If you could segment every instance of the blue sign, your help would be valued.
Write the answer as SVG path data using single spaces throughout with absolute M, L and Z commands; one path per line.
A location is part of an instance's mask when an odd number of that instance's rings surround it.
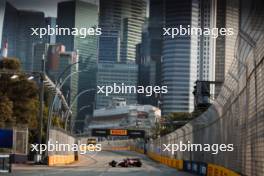
M 13 131 L 8 129 L 0 129 L 0 148 L 12 148 L 13 146 Z

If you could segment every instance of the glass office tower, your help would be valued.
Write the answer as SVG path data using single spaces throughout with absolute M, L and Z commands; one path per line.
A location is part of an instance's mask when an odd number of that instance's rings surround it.
M 219 82 L 223 82 L 231 64 L 234 58 L 235 49 L 236 45 L 236 40 L 238 35 L 239 23 L 239 0 L 220 0 L 222 1 L 217 1 L 217 22 L 216 24 L 218 28 L 233 28 L 233 30 L 234 34 L 230 36 L 219 36 L 216 40 L 216 49 L 215 70 L 215 80 Z M 221 89 L 222 85 L 223 84 L 218 84 L 215 88 L 216 96 L 218 95 Z
M 104 63 L 102 62 L 98 64 L 97 85 L 101 87 L 102 86 L 114 86 L 114 82 L 117 86 L 122 86 L 122 82 L 124 86 L 137 86 L 138 80 L 138 67 L 136 64 L 114 63 L 110 63 L 108 62 Z M 120 93 L 118 94 L 112 93 L 107 96 L 106 95 L 102 93 L 98 93 L 96 96 L 96 108 L 106 108 L 111 102 L 113 98 L 123 98 L 126 100 L 127 104 L 137 104 L 137 93 Z
M 5 8 L 5 12 L 3 29 L 2 38 L 2 43 L 6 41 L 8 42 L 8 57 L 17 57 L 21 62 L 23 70 L 32 71 L 33 69 L 33 54 L 34 46 L 38 43 L 44 41 L 39 36 L 35 35 L 31 35 L 31 28 L 41 28 L 45 27 L 45 20 L 44 13 L 40 12 L 30 11 L 18 10 L 9 3 L 7 1 Z
M 80 36 L 57 36 L 56 42 L 65 45 L 67 51 L 77 51 L 79 56 L 79 61 L 80 61 L 78 70 L 79 72 L 79 77 L 78 94 L 88 89 L 94 89 L 94 91 L 90 91 L 86 93 L 81 95 L 78 99 L 78 110 L 84 106 L 90 105 L 90 108 L 78 112 L 78 118 L 74 120 L 79 123 L 75 124 L 76 129 L 82 129 L 83 127 L 85 116 L 86 116 L 92 113 L 93 107 L 95 101 L 96 85 L 96 71 L 98 40 L 97 36 L 88 36 L 84 38 L 80 38 Z M 59 27 L 76 28 L 89 28 L 98 26 L 98 4 L 96 4 L 80 1 L 72 1 L 62 2 L 58 4 L 58 12 L 57 23 Z
M 172 39 L 169 35 L 164 37 L 163 46 L 162 71 L 162 86 L 168 86 L 168 93 L 162 95 L 162 113 L 167 114 L 171 112 L 192 112 L 194 107 L 193 87 L 197 77 L 197 41 L 198 43 L 197 35 L 187 35 L 183 36 L 178 36 Z M 192 27 L 198 27 L 198 0 L 188 0 L 190 1 L 182 0 L 165 0 L 165 27 L 179 27 L 179 25 L 183 25 L 183 27 L 187 27 L 189 25 Z
M 143 0 L 100 0 L 100 15 L 99 24 L 102 29 L 102 35 L 100 36 L 99 57 L 99 61 L 110 61 L 131 62 L 135 62 L 136 52 L 136 45 L 141 42 L 141 38 L 142 28 L 144 21 L 146 17 L 146 2 Z
M 2 39 L 3 25 L 4 21 L 5 7 L 6 3 L 5 0 L 1 1 L 0 2 L 0 51 L 2 48 Z

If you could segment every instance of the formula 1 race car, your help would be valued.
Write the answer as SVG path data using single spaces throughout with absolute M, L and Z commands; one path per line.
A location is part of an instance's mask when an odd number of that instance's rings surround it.
M 142 165 L 142 163 L 139 158 L 129 158 L 125 159 L 121 160 L 123 161 L 118 162 L 114 160 L 113 160 L 110 162 L 109 163 L 110 166 L 115 167 L 119 166 L 120 167 L 141 167 Z

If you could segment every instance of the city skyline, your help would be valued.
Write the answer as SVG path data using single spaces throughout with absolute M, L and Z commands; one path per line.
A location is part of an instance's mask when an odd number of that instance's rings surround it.
M 74 175 L 85 176 L 114 175 L 131 176 L 153 175 L 157 176 L 194 175 L 257 176 L 264 175 L 264 30 L 264 0 L 151 0 L 147 2 L 143 0 L 74 0 L 67 1 L 55 0 L 0 0 L 0 173 L 6 175 L 27 176 L 47 175 L 70 176 Z M 52 18 L 47 15 L 57 13 Z
M 12 3 L 12 5 L 13 5 L 20 10 L 37 11 L 39 11 L 44 12 L 46 17 L 57 17 L 57 4 L 60 2 L 70 1 L 68 0 L 48 0 L 42 1 L 44 0 L 28 0 L 24 1 L 16 0 L 5 0 L 8 2 Z M 93 3 L 97 1 L 98 0 L 81 0 L 87 2 L 91 2 Z
M 138 67 L 132 72 L 133 82 L 124 79 L 124 83 L 147 86 L 168 86 L 168 94 L 153 94 L 150 98 L 145 95 L 127 96 L 127 102 L 134 104 L 140 103 L 158 106 L 164 115 L 175 112 L 185 112 L 192 113 L 195 109 L 195 98 L 193 94 L 196 80 L 213 82 L 216 80 L 215 75 L 223 74 L 217 81 L 222 82 L 224 79 L 224 75 L 233 57 L 229 54 L 234 51 L 229 48 L 229 53 L 219 53 L 222 49 L 215 52 L 217 47 L 226 47 L 233 46 L 235 37 L 220 36 L 216 39 L 211 35 L 186 35 L 174 37 L 164 34 L 164 28 L 187 26 L 194 28 L 216 28 L 228 27 L 232 26 L 220 17 L 229 17 L 230 10 L 226 7 L 231 7 L 236 10 L 235 4 L 216 3 L 205 0 L 180 1 L 176 2 L 172 0 L 154 0 L 147 3 L 143 0 L 134 1 L 130 0 L 123 1 L 115 0 L 111 1 L 101 0 L 86 1 L 78 0 L 74 1 L 60 1 L 56 6 L 57 18 L 46 18 L 43 12 L 19 10 L 10 3 L 6 3 L 3 22 L 2 43 L 8 40 L 8 55 L 19 58 L 24 69 L 30 71 L 37 70 L 40 66 L 41 52 L 47 57 L 48 50 L 45 43 L 52 44 L 64 44 L 66 52 L 76 52 L 79 63 L 77 67 L 76 84 L 73 89 L 75 93 L 65 94 L 70 104 L 76 95 L 88 89 L 96 89 L 97 84 L 111 84 L 115 82 L 121 83 L 119 79 L 128 78 L 132 75 L 126 65 L 134 65 Z M 93 114 L 93 108 L 106 106 L 109 98 L 103 98 L 95 93 L 88 93 L 77 98 L 76 105 L 73 106 L 73 115 L 80 121 Z M 46 28 L 57 26 L 70 29 L 91 28 L 101 28 L 101 34 L 82 37 L 75 35 L 57 35 L 45 36 L 42 40 L 36 36 L 30 36 L 29 29 L 33 27 L 38 28 Z M 113 65 L 112 70 L 102 69 L 101 65 L 108 65 Z M 79 109 L 87 104 L 91 106 L 77 114 Z M 210 96 L 215 94 L 214 85 L 210 91 Z M 112 75 L 105 82 L 106 74 Z M 216 8 L 223 10 L 216 13 Z M 230 40 L 227 44 L 224 40 Z M 222 63 L 227 66 L 221 67 Z M 117 69 L 118 65 L 123 68 Z M 150 16 L 146 15 L 148 10 Z
M 68 0 L 44 0 L 46 1 L 40 0 L 28 0 L 24 1 L 16 0 L 6 0 L 6 1 L 11 3 L 17 8 L 21 10 L 37 11 L 41 11 L 45 13 L 45 17 L 57 17 L 57 3 L 65 1 L 70 1 Z M 98 0 L 83 0 L 81 1 L 93 3 L 97 3 Z M 146 1 L 148 3 L 149 0 L 143 0 Z M 0 0 L 3 1 L 5 0 Z

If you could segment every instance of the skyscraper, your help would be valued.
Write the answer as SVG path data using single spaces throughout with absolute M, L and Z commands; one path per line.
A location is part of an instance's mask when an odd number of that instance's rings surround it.
M 75 102 L 74 99 L 78 92 L 78 75 L 79 77 L 78 70 L 78 56 L 76 52 L 66 52 L 64 46 L 60 44 L 40 44 L 36 46 L 40 52 L 36 52 L 36 54 L 38 53 L 42 53 L 45 49 L 46 53 L 45 55 L 47 60 L 47 64 L 46 68 L 48 76 L 55 82 L 59 81 L 62 85 L 63 85 L 62 90 L 63 93 L 66 98 L 68 103 L 71 107 L 72 117 L 76 117 L 78 111 L 77 110 L 77 98 Z M 60 80 L 58 80 L 58 79 L 60 75 Z M 44 46 L 49 46 L 47 47 Z M 68 75 L 73 75 L 71 76 Z
M 44 13 L 40 12 L 28 11 L 18 10 L 9 3 L 7 1 L 6 5 L 5 12 L 3 29 L 2 42 L 8 41 L 8 56 L 16 57 L 20 60 L 22 64 L 22 68 L 28 71 L 32 71 L 33 67 L 33 49 L 36 44 L 43 41 L 40 37 L 35 35 L 31 35 L 31 28 L 41 28 L 45 27 Z
M 171 38 L 171 36 L 164 36 L 163 45 L 162 72 L 162 85 L 168 87 L 168 93 L 162 95 L 162 113 L 167 114 L 171 112 L 192 112 L 194 105 L 194 98 L 192 93 L 195 81 L 197 77 L 197 35 L 186 35 L 182 36 L 176 36 L 175 38 Z M 191 27 L 198 27 L 198 0 L 176 0 L 165 0 L 165 27 L 179 27 L 179 24 L 186 28 L 189 24 Z
M 41 28 L 45 27 L 45 23 L 44 14 L 43 12 L 23 11 L 18 11 L 18 20 L 16 42 L 16 55 L 20 60 L 24 69 L 30 71 L 34 70 L 33 69 L 33 49 L 36 44 L 43 41 L 40 37 L 35 35 L 31 35 L 32 31 L 31 32 L 31 28 Z
M 65 69 L 71 65 L 72 65 L 68 71 L 66 71 L 65 75 L 63 78 L 65 81 L 67 78 L 67 80 L 65 83 L 63 87 L 63 91 L 66 98 L 67 97 L 71 110 L 72 114 L 71 114 L 74 118 L 71 125 L 74 127 L 74 122 L 76 115 L 77 117 L 78 109 L 78 100 L 76 97 L 76 96 L 78 92 L 78 78 L 79 74 L 77 73 L 79 64 L 73 64 L 77 62 L 78 62 L 78 56 L 76 52 L 61 52 L 59 56 L 59 65 L 58 73 L 62 73 Z M 67 75 L 73 75 L 68 78 L 67 77 L 69 76 Z M 75 73 L 77 74 L 72 74 Z
M 114 62 L 120 62 L 120 39 L 119 32 L 115 31 L 105 31 L 102 36 L 99 37 L 99 44 L 100 48 L 99 57 L 99 61 L 102 61 L 107 62 L 105 61 Z
M 161 86 L 161 69 L 162 47 L 162 43 L 163 39 L 162 35 L 163 33 L 162 29 L 164 21 L 164 11 L 163 4 L 164 0 L 151 0 L 149 10 L 149 17 L 145 24 L 143 28 L 142 36 L 142 40 L 141 44 L 137 48 L 137 63 L 139 66 L 139 85 L 150 86 L 148 85 L 155 86 Z M 144 95 L 139 94 L 138 99 L 139 103 L 145 104 L 149 104 L 157 106 L 159 101 L 159 95 L 154 95 L 150 97 Z
M 51 28 L 55 28 L 56 26 L 56 18 L 54 17 L 48 17 L 46 18 L 45 19 L 45 24 L 46 28 L 48 28 L 48 24 Z M 46 35 L 45 38 L 46 36 L 45 42 L 52 44 L 55 44 L 56 42 L 56 36 L 55 34 L 53 35 Z
M 198 35 L 198 43 L 197 64 L 197 80 L 204 81 L 214 81 L 215 79 L 215 40 L 216 40 L 213 35 Z M 199 10 L 198 27 L 204 30 L 204 28 L 216 28 L 216 0 L 200 0 L 199 3 Z
M 77 50 L 78 52 L 80 64 L 79 65 L 79 77 L 78 94 L 88 89 L 94 89 L 94 91 L 90 91 L 86 93 L 81 95 L 78 99 L 78 109 L 84 106 L 91 105 L 90 108 L 86 108 L 85 110 L 79 112 L 78 117 L 78 121 L 84 120 L 85 116 L 92 113 L 93 108 L 92 103 L 93 105 L 95 100 L 96 84 L 96 71 L 98 40 L 97 36 L 91 35 L 84 38 L 80 38 L 80 36 L 66 35 L 68 36 L 57 36 L 56 42 L 61 43 L 66 46 L 66 51 L 72 51 Z M 59 27 L 64 28 L 93 28 L 98 26 L 98 4 L 85 2 L 77 0 L 73 1 L 62 2 L 58 4 L 58 8 L 57 23 Z M 78 123 L 77 128 L 81 129 L 83 123 Z
M 114 86 L 114 82 L 117 86 L 122 86 L 122 82 L 125 86 L 137 86 L 138 76 L 138 66 L 135 64 L 117 63 L 113 62 L 113 63 L 106 62 L 106 63 L 101 62 L 99 63 L 98 63 L 97 84 L 99 86 Z M 125 98 L 127 104 L 137 104 L 137 94 L 135 93 L 112 93 L 107 96 L 106 95 L 101 93 L 97 93 L 96 98 L 96 108 L 106 108 L 112 100 L 112 99 L 116 97 L 119 98 Z
M 18 13 L 17 9 L 7 2 L 6 4 L 5 2 L 5 11 L 1 11 L 1 13 L 4 12 L 4 17 L 2 34 L 2 38 L 1 42 L 2 44 L 6 41 L 8 41 L 8 56 L 13 57 L 17 56 L 16 55 L 16 45 L 17 27 Z
M 107 0 L 100 0 L 100 20 L 99 24 L 102 29 L 102 35 L 100 36 L 99 53 L 99 61 L 108 61 L 135 62 L 136 52 L 136 45 L 141 42 L 141 38 L 142 26 L 144 22 L 146 15 L 146 2 L 143 0 Z
M 222 1 L 217 1 L 217 28 L 232 28 L 234 33 L 233 35 L 229 36 L 219 36 L 216 40 L 216 48 L 215 69 L 215 80 L 219 82 L 223 82 L 231 64 L 234 58 L 235 49 L 237 34 L 238 36 L 239 20 L 239 0 L 220 0 Z M 218 95 L 221 89 L 222 84 L 218 84 L 215 88 L 216 96 Z
M 33 57 L 33 69 L 31 70 L 36 71 L 41 71 L 42 69 L 42 59 L 44 58 L 46 60 L 48 50 L 49 46 L 49 44 L 47 43 L 39 43 L 34 46 Z
M 4 21 L 5 7 L 6 3 L 5 0 L 1 0 L 3 1 L 0 1 L 0 49 L 2 49 L 2 39 L 3 25 Z

